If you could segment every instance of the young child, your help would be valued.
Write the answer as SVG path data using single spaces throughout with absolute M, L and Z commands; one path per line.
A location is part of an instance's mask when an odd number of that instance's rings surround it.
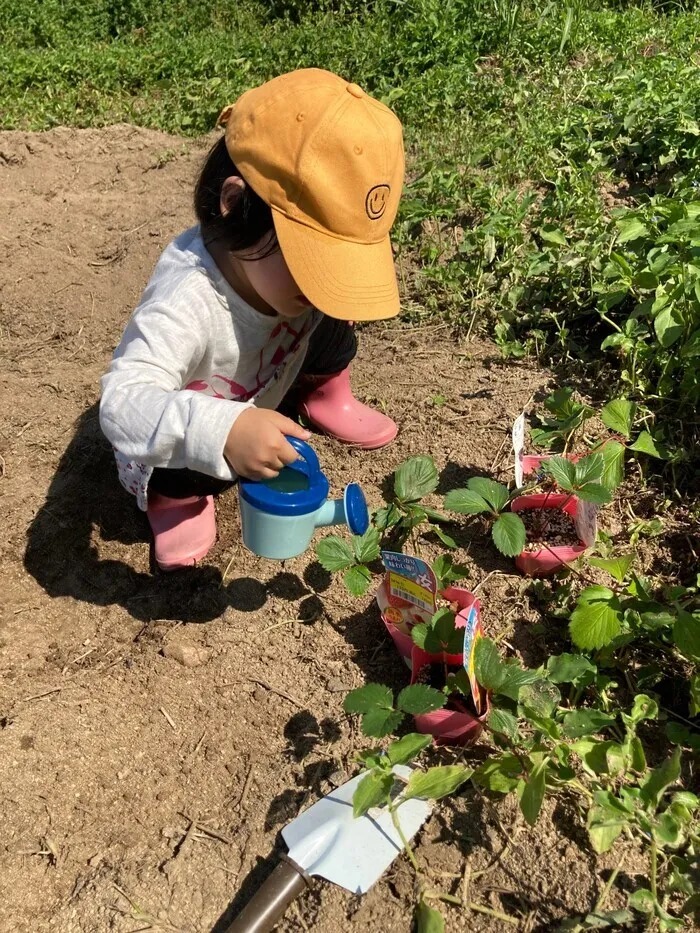
M 389 235 L 401 193 L 404 165 L 401 124 L 391 111 L 357 86 L 321 69 L 305 69 L 282 75 L 247 93 L 220 115 L 226 134 L 209 152 L 193 197 L 199 224 L 183 233 L 165 249 L 103 378 L 99 422 L 115 450 L 120 480 L 147 513 L 154 536 L 156 561 L 164 571 L 191 565 L 205 556 L 216 538 L 213 496 L 241 477 L 270 478 L 298 457 L 285 435 L 308 440 L 310 433 L 276 409 L 291 402 L 314 426 L 346 443 L 372 450 L 391 442 L 398 431 L 392 420 L 357 401 L 351 393 L 348 367 L 357 350 L 351 322 L 392 317 L 400 308 Z

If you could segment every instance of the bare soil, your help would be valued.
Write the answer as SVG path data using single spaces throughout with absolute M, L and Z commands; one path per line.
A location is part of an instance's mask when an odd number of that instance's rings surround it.
M 409 677 L 385 633 L 371 596 L 356 601 L 316 563 L 312 552 L 283 565 L 256 559 L 240 543 L 235 490 L 218 499 L 219 540 L 201 567 L 167 576 L 152 570 L 146 521 L 117 483 L 110 450 L 97 425 L 98 380 L 159 254 L 170 239 L 191 223 L 192 183 L 206 145 L 128 126 L 102 130 L 0 133 L 0 198 L 4 222 L 0 236 L 0 387 L 0 495 L 2 499 L 0 618 L 0 932 L 156 931 L 220 931 L 276 864 L 280 828 L 308 804 L 353 773 L 353 755 L 369 744 L 341 709 L 346 691 L 372 679 L 403 687 Z M 395 444 L 377 453 L 351 451 L 321 436 L 314 443 L 336 494 L 351 480 L 361 482 L 372 505 L 379 505 L 387 476 L 410 453 L 431 453 L 442 472 L 441 492 L 485 471 L 504 479 L 511 469 L 509 433 L 513 417 L 552 380 L 527 363 L 503 363 L 488 342 L 457 344 L 446 326 L 415 328 L 401 322 L 364 328 L 353 380 L 359 396 L 391 413 L 402 429 Z M 436 809 L 417 839 L 417 856 L 442 890 L 458 894 L 466 865 L 473 876 L 467 900 L 514 917 L 522 931 L 554 930 L 562 918 L 590 910 L 612 866 L 624 861 L 617 885 L 630 888 L 643 868 L 635 849 L 621 843 L 603 859 L 594 857 L 572 799 L 549 800 L 536 829 L 525 829 L 515 802 L 467 790 Z M 474 588 L 479 587 L 485 629 L 529 664 L 538 663 L 558 633 L 532 625 L 542 620 L 523 594 L 525 583 L 491 547 L 477 523 L 454 530 Z M 280 931 L 409 933 L 413 874 L 401 858 L 368 895 L 359 898 L 322 881 L 289 910 Z M 491 914 L 444 906 L 448 932 L 517 929 Z M 489 746 L 483 743 L 462 755 L 467 762 L 483 761 Z M 624 894 L 615 889 L 605 906 L 624 907 Z M 196 649 L 195 667 L 179 663 L 190 648 Z M 436 554 L 435 542 L 427 541 L 422 553 Z

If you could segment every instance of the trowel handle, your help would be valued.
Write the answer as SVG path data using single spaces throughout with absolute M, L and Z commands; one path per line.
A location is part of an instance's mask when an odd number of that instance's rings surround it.
M 307 877 L 290 859 L 284 858 L 226 930 L 226 933 L 269 933 L 283 916 L 289 905 L 308 886 Z

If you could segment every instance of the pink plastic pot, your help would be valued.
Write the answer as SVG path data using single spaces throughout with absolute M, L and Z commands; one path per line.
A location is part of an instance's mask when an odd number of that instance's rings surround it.
M 557 546 L 532 552 L 524 551 L 515 559 L 516 567 L 526 576 L 544 576 L 553 574 L 565 563 L 573 561 L 582 555 L 587 549 L 584 543 L 573 546 Z M 576 518 L 577 499 L 560 493 L 523 495 L 513 500 L 511 510 L 515 513 L 543 508 L 550 509 L 562 509 L 573 518 Z
M 521 460 L 523 476 L 529 476 L 538 472 L 543 463 L 555 456 L 563 456 L 556 454 L 549 454 L 545 455 L 522 455 Z M 580 459 L 580 455 L 570 454 L 564 455 L 564 458 L 574 463 Z
M 418 732 L 432 735 L 438 744 L 466 746 L 475 742 L 483 728 L 483 724 L 488 714 L 488 699 L 487 708 L 480 718 L 466 710 L 446 708 L 414 716 L 415 725 Z M 413 652 L 411 684 L 416 683 L 422 669 L 433 663 L 445 661 L 449 666 L 460 667 L 462 658 L 458 655 L 429 654 L 414 644 Z

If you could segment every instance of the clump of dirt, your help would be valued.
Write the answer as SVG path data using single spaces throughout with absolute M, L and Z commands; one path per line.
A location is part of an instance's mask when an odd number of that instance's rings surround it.
M 111 454 L 97 423 L 99 379 L 161 251 L 171 238 L 193 222 L 190 205 L 193 182 L 208 141 L 190 142 L 125 125 L 99 130 L 0 134 L 0 197 L 7 222 L 0 238 L 0 305 L 2 422 L 0 426 L 1 572 L 0 641 L 0 811 L 4 814 L 0 862 L 3 933 L 159 930 L 220 931 L 275 865 L 279 829 L 309 803 L 353 774 L 356 752 L 369 744 L 341 708 L 345 692 L 370 680 L 405 687 L 409 675 L 385 633 L 371 595 L 355 600 L 314 561 L 313 551 L 281 565 L 259 559 L 242 549 L 235 490 L 218 498 L 218 543 L 200 567 L 168 575 L 152 572 L 147 522 L 117 482 Z M 351 480 L 361 482 L 373 507 L 396 465 L 413 452 L 431 453 L 442 472 L 440 494 L 484 472 L 505 479 L 512 472 L 509 438 L 512 421 L 531 396 L 551 387 L 550 375 L 525 363 L 502 363 L 492 345 L 476 340 L 458 346 L 443 324 L 416 329 L 397 322 L 364 328 L 352 379 L 358 396 L 388 411 L 400 424 L 399 439 L 382 452 L 351 451 L 320 435 L 313 440 L 335 495 Z M 623 876 L 639 869 L 635 848 L 621 843 L 603 859 L 593 857 L 572 804 L 548 800 L 536 828 L 525 830 L 514 800 L 490 799 L 467 787 L 456 800 L 439 805 L 417 840 L 418 858 L 451 893 L 459 892 L 464 867 L 492 869 L 471 884 L 470 901 L 518 917 L 524 930 L 544 930 L 593 904 L 609 869 L 624 859 Z M 479 587 L 485 633 L 503 638 L 527 664 L 540 663 L 544 646 L 529 624 L 540 619 L 511 563 L 494 552 L 483 530 L 462 526 L 451 529 L 459 545 L 454 558 L 470 569 L 467 585 Z M 335 933 L 352 929 L 409 933 L 412 880 L 406 859 L 398 859 L 382 881 L 361 899 L 321 882 L 290 910 L 278 930 Z M 493 916 L 445 908 L 448 931 L 502 931 L 504 924 Z M 463 754 L 475 763 L 489 753 L 483 742 Z M 613 890 L 605 906 L 624 906 L 624 895 Z M 437 554 L 436 541 L 420 544 L 425 557 Z M 430 400 L 440 393 L 449 403 L 438 412 Z

